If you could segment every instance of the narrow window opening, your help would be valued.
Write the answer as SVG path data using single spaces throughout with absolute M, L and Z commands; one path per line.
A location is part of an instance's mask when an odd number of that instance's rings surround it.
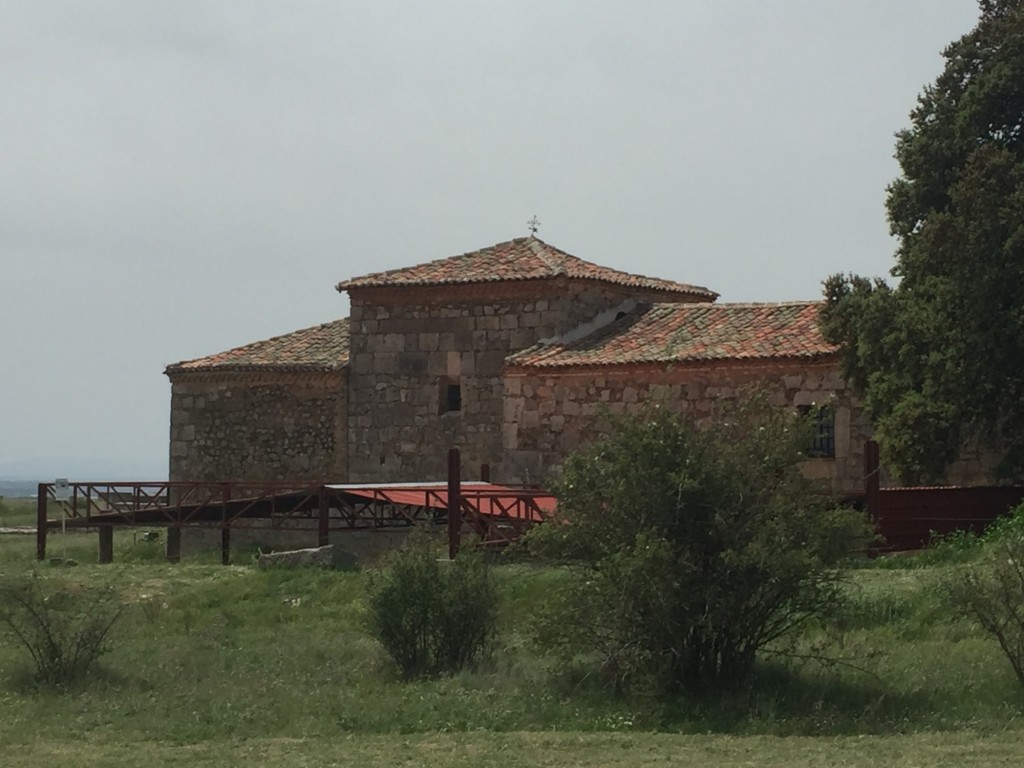
M 461 388 L 459 384 L 447 384 L 446 397 L 447 405 L 446 410 L 451 411 L 457 411 L 461 410 Z
M 461 411 L 462 405 L 462 395 L 460 382 L 456 379 L 446 377 L 441 379 L 440 386 L 440 407 L 439 411 L 441 414 Z

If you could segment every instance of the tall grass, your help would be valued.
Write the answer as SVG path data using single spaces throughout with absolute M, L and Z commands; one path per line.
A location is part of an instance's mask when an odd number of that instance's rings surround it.
M 37 512 L 35 499 L 10 499 L 0 497 L 0 527 L 11 527 L 34 526 L 36 522 Z
M 248 566 L 135 562 L 116 567 L 92 565 L 84 555 L 78 568 L 43 567 L 43 577 L 71 589 L 83 584 L 110 585 L 131 609 L 90 683 L 68 700 L 22 686 L 15 648 L 0 644 L 0 745 L 9 748 L 60 734 L 70 738 L 192 743 L 214 739 L 331 738 L 348 733 L 377 733 L 666 730 L 674 732 L 789 735 L 888 734 L 966 728 L 998 731 L 1019 722 L 1021 699 L 997 651 L 980 630 L 942 605 L 934 590 L 944 571 L 937 566 L 895 572 L 866 567 L 850 572 L 842 610 L 834 620 L 811 627 L 796 645 L 777 648 L 778 654 L 759 665 L 751 687 L 726 699 L 659 701 L 614 697 L 588 670 L 586 659 L 560 660 L 542 656 L 529 642 L 530 618 L 561 582 L 558 570 L 503 564 L 494 569 L 499 611 L 491 663 L 439 680 L 402 681 L 378 643 L 366 632 L 365 572 L 257 570 Z M 32 542 L 0 541 L 0 570 L 14 572 L 32 567 Z M 94 536 L 81 543 L 95 553 Z

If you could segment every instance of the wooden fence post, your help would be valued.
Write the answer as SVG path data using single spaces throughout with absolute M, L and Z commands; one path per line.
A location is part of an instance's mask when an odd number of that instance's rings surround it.
M 318 546 L 322 547 L 329 544 L 329 507 L 326 487 L 322 484 L 319 489 L 318 502 Z
M 460 478 L 461 466 L 460 451 L 456 448 L 450 448 L 448 454 L 448 496 L 447 500 L 448 516 L 448 530 L 449 558 L 454 560 L 459 550 L 462 519 L 461 518 L 461 487 Z
M 176 563 L 180 562 L 181 550 L 182 527 L 178 526 L 171 526 L 167 528 L 166 551 L 166 558 L 168 562 Z
M 45 560 L 46 555 L 47 521 L 47 501 L 48 485 L 44 483 L 40 483 L 37 487 L 37 560 L 41 561 Z
M 878 518 L 882 515 L 879 508 L 880 490 L 880 455 L 878 443 L 872 439 L 865 442 L 864 460 L 865 505 L 868 513 Z
M 98 562 L 101 564 L 108 564 L 113 562 L 113 526 L 109 525 L 100 525 L 98 528 L 98 537 L 99 541 L 98 552 Z

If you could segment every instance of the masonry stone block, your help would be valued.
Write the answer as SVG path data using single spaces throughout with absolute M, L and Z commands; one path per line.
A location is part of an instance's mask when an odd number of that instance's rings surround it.
M 432 352 L 438 350 L 439 340 L 439 334 L 435 332 L 425 332 L 418 335 L 418 341 L 417 345 L 420 350 L 428 352 Z
M 817 404 L 821 401 L 821 396 L 819 392 L 807 390 L 802 390 L 793 395 L 793 406 L 811 406 Z
M 537 336 L 534 328 L 521 328 L 512 332 L 510 339 L 511 348 L 515 350 L 520 350 L 525 349 L 531 346 L 535 343 Z
M 500 329 L 500 321 L 498 317 L 493 315 L 487 315 L 477 319 L 476 326 L 476 330 L 487 331 L 495 331 Z
M 373 371 L 375 375 L 393 375 L 397 373 L 396 354 L 392 352 L 375 352 L 373 355 Z

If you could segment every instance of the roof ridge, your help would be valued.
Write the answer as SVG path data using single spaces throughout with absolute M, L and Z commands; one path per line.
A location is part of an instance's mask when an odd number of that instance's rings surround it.
M 526 239 L 526 243 L 532 252 L 552 271 L 553 275 L 566 275 L 565 260 L 567 254 L 549 245 L 532 234 Z M 556 251 L 559 255 L 555 256 Z
M 771 307 L 782 307 L 797 306 L 804 307 L 812 305 L 821 305 L 825 303 L 821 298 L 816 300 L 792 300 L 765 302 L 719 302 L 703 304 L 698 306 L 729 308 L 748 308 Z

